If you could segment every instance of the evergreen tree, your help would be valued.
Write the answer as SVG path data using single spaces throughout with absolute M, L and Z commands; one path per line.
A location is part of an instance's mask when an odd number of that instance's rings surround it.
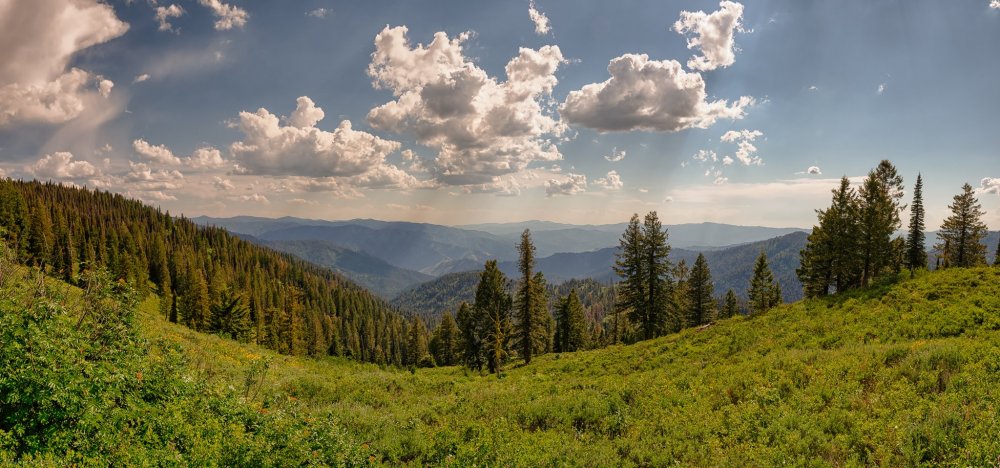
M 922 197 L 922 175 L 919 173 L 914 188 L 913 200 L 910 207 L 910 220 L 908 228 L 909 232 L 906 241 L 906 264 L 911 273 L 912 278 L 915 274 L 915 270 L 922 269 L 927 267 L 927 255 L 925 245 L 925 221 L 924 223 L 925 214 Z
M 445 312 L 440 323 L 434 332 L 431 342 L 431 348 L 435 361 L 438 365 L 449 366 L 455 365 L 459 362 L 461 354 L 460 332 L 450 312 Z
M 525 229 L 521 236 L 521 240 L 517 247 L 519 254 L 518 268 L 521 275 L 521 279 L 516 293 L 517 315 L 516 334 L 517 348 L 526 364 L 530 363 L 533 355 L 544 351 L 547 345 L 547 340 L 544 316 L 540 313 L 544 310 L 547 315 L 547 308 L 542 302 L 546 300 L 544 286 L 536 283 L 539 278 L 544 282 L 544 277 L 538 277 L 532 273 L 535 263 L 535 247 L 532 242 L 529 229 Z
M 987 228 L 981 218 L 985 214 L 980 205 L 971 186 L 966 183 L 962 189 L 962 193 L 954 197 L 953 202 L 949 207 L 953 213 L 943 221 L 938 237 L 945 242 L 937 246 L 938 250 L 943 248 L 946 265 L 958 267 L 970 267 L 986 264 L 986 247 L 981 243 L 987 234 Z
M 189 265 L 183 284 L 181 301 L 178 305 L 178 313 L 183 324 L 197 331 L 205 331 L 209 329 L 211 316 L 210 303 L 207 283 L 202 272 Z
M 463 346 L 462 356 L 465 364 L 468 368 L 481 372 L 485 362 L 485 354 L 478 317 L 475 316 L 475 312 L 467 303 L 463 302 L 460 306 L 457 315 L 457 322 L 461 335 L 461 342 Z
M 407 352 L 408 350 L 409 360 L 408 364 L 419 367 L 431 367 L 433 363 L 429 351 L 427 335 L 428 334 L 426 326 L 421 318 L 417 317 L 414 321 L 413 325 L 410 327 Z
M 900 226 L 899 214 L 902 207 L 899 202 L 903 195 L 903 180 L 889 160 L 882 160 L 878 166 L 869 173 L 859 192 L 861 202 L 860 209 L 860 237 L 861 269 L 860 286 L 865 287 L 890 267 L 893 256 L 892 235 Z
M 8 247 L 12 249 L 16 257 L 20 257 L 24 255 L 29 222 L 29 213 L 24 196 L 9 183 L 0 183 L 0 229 L 0 236 Z
M 532 284 L 535 289 L 534 296 L 538 300 L 534 301 L 533 316 L 535 321 L 538 325 L 534 330 L 533 340 L 534 350 L 534 355 L 543 354 L 551 351 L 553 346 L 553 336 L 555 329 L 555 323 L 549 308 L 549 295 L 547 282 L 542 272 L 536 272 L 533 278 Z
M 226 288 L 219 292 L 215 301 L 211 307 L 212 330 L 219 333 L 228 338 L 244 342 L 249 341 L 252 328 L 252 324 L 250 320 L 250 310 L 241 294 L 235 293 Z
M 659 219 L 656 212 L 652 211 L 646 215 L 642 230 L 644 268 L 646 272 L 647 285 L 646 289 L 647 299 L 646 305 L 649 311 L 650 322 L 647 326 L 647 337 L 660 336 L 668 332 L 680 330 L 678 326 L 671 327 L 670 321 L 671 315 L 677 316 L 677 310 L 671 310 L 671 300 L 673 293 L 673 284 L 670 278 L 671 270 L 671 264 L 668 258 L 670 247 L 666 240 L 668 236 Z
M 40 267 L 43 271 L 50 258 L 53 243 L 52 236 L 52 224 L 48 209 L 44 203 L 40 203 L 33 207 L 28 235 L 27 250 L 28 257 L 31 264 Z
M 692 269 L 688 282 L 688 320 L 690 325 L 702 325 L 715 319 L 716 309 L 716 302 L 714 298 L 714 287 L 709 267 L 703 254 L 699 253 Z
M 574 288 L 568 295 L 560 300 L 557 316 L 556 352 L 571 352 L 585 349 L 588 341 L 586 320 L 584 316 L 583 307 Z
M 688 326 L 695 325 L 690 320 L 689 314 L 691 309 L 689 280 L 691 271 L 687 264 L 686 260 L 681 259 L 672 270 L 672 275 L 674 283 L 674 291 L 672 299 L 674 312 L 670 318 L 673 330 L 676 331 Z
M 725 295 L 720 315 L 720 318 L 728 318 L 740 314 L 738 298 L 732 289 L 729 289 Z
M 998 267 L 1000 267 L 1000 240 L 998 240 L 998 244 L 995 253 L 995 257 L 993 262 L 993 266 Z
M 772 272 L 768 265 L 766 253 L 762 250 L 755 263 L 753 275 L 748 292 L 749 310 L 752 315 L 763 313 L 780 303 L 780 287 L 775 284 Z
M 613 269 L 621 279 L 617 286 L 616 295 L 616 314 L 626 314 L 629 319 L 640 327 L 644 338 L 651 337 L 652 321 L 646 306 L 647 271 L 644 267 L 643 256 L 643 247 L 644 241 L 638 214 L 634 214 L 630 220 L 621 238 Z
M 858 219 L 860 202 L 846 177 L 842 177 L 839 189 L 833 190 L 832 205 L 826 210 L 818 210 L 819 225 L 815 226 L 808 239 L 806 248 L 801 252 L 800 265 L 796 272 L 803 286 L 806 297 L 818 297 L 830 294 L 832 289 L 836 291 L 843 291 L 860 284 L 860 264 L 858 255 L 861 231 Z
M 480 281 L 477 287 L 473 309 L 480 325 L 483 347 L 486 357 L 486 363 L 490 372 L 500 374 L 503 367 L 510 355 L 510 344 L 512 332 L 511 315 L 512 299 L 505 289 L 506 278 L 497 266 L 497 260 L 490 260 L 485 263 L 485 268 L 480 277 Z

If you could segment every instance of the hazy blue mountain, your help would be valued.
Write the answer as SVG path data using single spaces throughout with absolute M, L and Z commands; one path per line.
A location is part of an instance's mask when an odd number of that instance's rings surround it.
M 315 240 L 291 240 L 289 241 L 258 241 L 265 246 L 294 255 L 317 265 L 329 268 L 340 273 L 386 299 L 391 299 L 400 292 L 414 285 L 428 281 L 434 277 L 422 273 L 397 267 L 368 254 L 337 245 L 329 241 Z

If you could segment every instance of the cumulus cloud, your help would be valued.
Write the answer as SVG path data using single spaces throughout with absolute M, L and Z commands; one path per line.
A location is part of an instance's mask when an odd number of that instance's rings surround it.
M 541 35 L 545 35 L 549 33 L 551 29 L 548 18 L 544 13 L 537 9 L 534 0 L 529 1 L 529 16 L 535 27 L 536 34 Z
M 604 82 L 585 85 L 582 89 L 571 91 L 560 108 L 560 113 L 568 122 L 585 126 L 603 132 L 614 131 L 647 130 L 666 132 L 674 132 L 690 128 L 707 128 L 721 118 L 740 119 L 744 116 L 746 108 L 753 104 L 753 98 L 743 96 L 730 105 L 726 100 L 707 101 L 704 78 L 698 73 L 685 71 L 679 62 L 673 60 L 653 61 L 645 54 L 627 54 L 611 60 L 608 67 L 610 78 Z
M 327 17 L 327 15 L 331 13 L 331 10 L 326 8 L 317 8 L 306 13 L 307 16 L 313 17 L 318 19 L 322 19 Z
M 386 156 L 398 150 L 400 146 L 399 142 L 384 140 L 366 132 L 354 130 L 348 120 L 343 120 L 333 132 L 324 131 L 314 126 L 323 116 L 323 111 L 314 105 L 311 99 L 304 97 L 297 99 L 297 107 L 288 120 L 289 125 L 282 125 L 278 117 L 262 107 L 253 113 L 244 111 L 240 113 L 237 127 L 244 135 L 244 140 L 231 144 L 231 152 L 245 173 L 280 176 L 343 177 L 360 175 L 384 163 Z
M 242 201 L 249 202 L 268 204 L 270 203 L 267 197 L 258 193 L 253 193 L 253 194 L 241 196 L 237 198 Z
M 981 186 L 978 193 L 989 193 L 993 194 L 1000 195 L 1000 178 L 996 178 L 986 177 L 981 180 Z
M 587 184 L 586 175 L 578 174 L 568 173 L 567 178 L 562 181 L 554 179 L 549 179 L 546 183 L 545 190 L 548 197 L 559 195 L 573 195 L 585 191 Z
M 990 3 L 990 8 L 996 9 L 1000 9 L 1000 0 L 992 0 Z
M 700 49 L 702 54 L 692 57 L 686 64 L 691 70 L 708 71 L 732 65 L 735 61 L 735 49 L 734 32 L 742 30 L 740 21 L 743 13 L 743 4 L 729 1 L 721 1 L 719 10 L 709 14 L 702 11 L 693 12 L 682 11 L 679 19 L 674 25 L 674 30 L 679 33 L 688 36 L 687 48 L 692 49 Z
M 158 31 L 176 32 L 169 20 L 173 18 L 177 18 L 183 15 L 185 12 L 181 7 L 175 4 L 170 5 L 165 7 L 161 6 L 156 7 L 154 17 L 158 24 Z
M 133 83 L 139 83 L 144 82 L 150 79 L 150 75 L 148 73 L 144 73 L 139 75 L 138 75 L 133 79 Z
M 92 0 L 38 0 L 29 2 L 4 2 L 0 16 L 0 79 L 0 127 L 19 122 L 61 123 L 77 117 L 85 108 L 101 106 L 100 91 L 110 91 L 110 83 L 102 85 L 100 78 L 78 68 L 67 69 L 73 55 L 82 50 L 111 40 L 124 34 L 129 26 L 117 18 L 111 6 Z
M 235 189 L 235 187 L 230 180 L 217 176 L 213 176 L 213 186 L 218 190 L 226 191 Z
M 692 158 L 702 163 L 710 161 L 715 162 L 719 159 L 715 151 L 707 150 L 699 150 Z
M 878 85 L 877 89 L 877 93 L 878 95 L 882 95 L 885 91 L 887 86 L 886 83 L 882 83 Z
M 594 184 L 607 190 L 618 190 L 622 189 L 624 185 L 617 171 L 611 170 L 605 177 L 594 180 Z
M 155 169 L 144 163 L 137 163 L 129 161 L 129 171 L 122 176 L 119 182 L 128 184 L 130 189 L 147 191 L 166 190 L 174 190 L 182 187 L 184 178 L 183 174 L 176 170 L 162 169 Z
M 213 27 L 217 30 L 229 30 L 235 27 L 242 28 L 247 22 L 249 15 L 247 11 L 233 5 L 224 3 L 219 0 L 198 0 L 199 4 L 211 10 L 216 19 Z
M 181 163 L 180 159 L 173 154 L 171 150 L 164 145 L 153 145 L 141 138 L 133 141 L 133 151 L 147 160 L 161 164 L 170 165 L 178 165 Z
M 763 165 L 763 160 L 756 154 L 758 149 L 752 142 L 757 138 L 763 136 L 763 133 L 757 130 L 744 130 L 740 131 L 729 130 L 719 139 L 724 142 L 737 143 L 737 149 L 735 153 L 736 159 L 746 166 L 753 165 Z
M 197 149 L 189 156 L 185 162 L 189 167 L 196 169 L 215 169 L 224 167 L 227 163 L 222 157 L 221 152 L 217 149 L 213 147 L 203 147 Z
M 615 146 L 609 155 L 605 155 L 604 157 L 607 161 L 612 162 L 618 162 L 623 160 L 626 156 L 626 150 L 618 150 Z
M 45 155 L 34 164 L 26 168 L 27 172 L 39 179 L 52 179 L 59 180 L 88 178 L 98 175 L 98 169 L 87 161 L 75 161 L 72 153 L 68 152 L 56 152 L 54 153 Z
M 98 85 L 99 92 L 104 98 L 108 98 L 114 85 L 112 81 L 105 79 L 101 79 Z
M 549 98 L 556 83 L 555 71 L 564 60 L 559 47 L 545 46 L 537 50 L 523 48 L 506 65 L 507 80 L 502 82 L 490 76 L 463 55 L 462 43 L 470 37 L 467 32 L 451 39 L 445 32 L 437 32 L 430 44 L 411 46 L 405 26 L 384 28 L 375 38 L 375 49 L 368 70 L 375 87 L 390 89 L 396 99 L 369 111 L 368 120 L 375 129 L 413 135 L 420 144 L 438 150 L 432 172 L 439 181 L 453 185 L 499 184 L 502 176 L 523 171 L 531 162 L 550 162 L 563 158 L 553 140 L 561 135 L 565 127 L 543 108 L 541 101 Z
M 812 175 L 822 175 L 821 169 L 817 166 L 810 166 L 806 171 L 807 174 Z

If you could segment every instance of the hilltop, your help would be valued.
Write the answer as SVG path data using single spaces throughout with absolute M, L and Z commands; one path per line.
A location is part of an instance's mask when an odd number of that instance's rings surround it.
M 912 465 L 921 463 L 983 465 L 992 463 L 1000 449 L 1000 423 L 995 416 L 1000 390 L 995 384 L 1000 368 L 1000 268 L 945 270 L 879 284 L 870 289 L 781 306 L 761 316 L 732 318 L 658 339 L 592 351 L 538 356 L 531 365 L 508 368 L 501 378 L 480 375 L 455 367 L 408 371 L 330 357 L 314 359 L 278 355 L 258 347 L 202 334 L 161 319 L 154 299 L 144 302 L 140 330 L 145 339 L 181 350 L 188 364 L 172 379 L 200 379 L 211 388 L 238 387 L 265 361 L 269 363 L 259 394 L 245 402 L 259 413 L 282 414 L 281 419 L 264 418 L 240 430 L 242 442 L 274 432 L 269 423 L 318 431 L 314 437 L 288 439 L 283 453 L 296 453 L 321 439 L 340 449 L 319 455 L 388 464 L 641 465 L 687 464 L 704 465 L 847 464 Z M 227 464 L 238 462 L 234 453 L 221 450 L 199 459 Z M 208 406 L 196 418 L 212 421 L 235 409 Z M 148 375 L 145 385 L 167 385 L 158 375 Z M 306 422 L 315 418 L 328 418 L 322 428 Z M 167 449 L 179 453 L 194 448 L 183 444 Z M 166 443 L 146 438 L 144 444 Z

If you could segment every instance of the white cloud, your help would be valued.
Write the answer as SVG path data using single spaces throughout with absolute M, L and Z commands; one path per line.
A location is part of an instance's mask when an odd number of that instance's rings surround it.
M 98 85 L 99 92 L 104 98 L 108 98 L 114 85 L 112 81 L 105 79 L 101 79 Z
M 721 118 L 739 119 L 744 116 L 746 108 L 755 102 L 752 98 L 743 96 L 731 105 L 726 100 L 706 101 L 707 95 L 703 78 L 698 72 L 685 72 L 679 62 L 672 60 L 659 61 L 649 60 L 647 55 L 626 54 L 611 60 L 608 67 L 610 78 L 604 82 L 585 85 L 582 89 L 571 91 L 560 108 L 561 115 L 566 121 L 601 131 L 649 130 L 667 132 L 674 132 L 690 128 L 707 128 Z
M 320 19 L 326 18 L 332 11 L 332 10 L 326 8 L 317 8 L 306 13 L 306 15 L 312 17 Z
M 79 51 L 104 43 L 124 34 L 129 26 L 117 18 L 112 7 L 94 0 L 37 0 L 27 1 L 3 2 L 0 18 L 0 81 L 0 127 L 19 122 L 61 123 L 77 117 L 85 108 L 106 107 L 99 95 L 100 79 L 81 69 L 67 69 L 72 57 Z
M 230 180 L 217 176 L 213 176 L 213 186 L 218 190 L 226 191 L 235 189 L 235 187 Z
M 545 35 L 549 33 L 551 29 L 549 22 L 549 20 L 545 14 L 537 9 L 534 0 L 529 1 L 529 17 L 534 24 L 536 34 L 541 35 Z
M 181 163 L 180 159 L 173 154 L 171 150 L 164 145 L 153 145 L 141 138 L 133 141 L 133 150 L 138 154 L 147 160 L 158 163 L 168 165 L 178 165 Z
M 139 75 L 138 75 L 134 78 L 133 83 L 139 83 L 144 82 L 150 79 L 150 75 L 148 73 L 144 73 Z
M 120 181 L 111 180 L 110 183 L 127 183 L 130 189 L 147 191 L 166 190 L 174 190 L 183 186 L 184 175 L 177 170 L 159 169 L 154 169 L 145 163 L 136 163 L 129 161 L 130 170 L 122 176 Z
M 98 175 L 98 170 L 90 163 L 86 161 L 74 161 L 74 155 L 68 152 L 57 152 L 43 156 L 34 164 L 25 169 L 39 179 L 79 179 L 92 177 Z
M 716 152 L 709 150 L 699 150 L 693 157 L 693 159 L 702 162 L 707 162 L 709 161 L 716 162 L 718 159 Z
M 882 83 L 878 85 L 877 89 L 877 93 L 878 95 L 882 95 L 885 91 L 887 86 L 886 83 Z
M 1000 178 L 996 178 L 986 177 L 981 180 L 981 186 L 978 191 L 980 193 L 989 193 L 993 194 L 1000 195 Z M 1000 2 L 1000 0 L 996 0 L 996 1 Z
M 270 203 L 267 197 L 258 193 L 253 193 L 253 194 L 241 196 L 237 198 L 242 201 L 249 202 L 268 204 Z
M 996 9 L 1000 9 L 1000 0 L 992 0 L 990 3 L 990 8 Z
M 713 182 L 714 185 L 722 185 L 728 182 L 729 179 L 727 177 L 717 176 Z
M 564 60 L 558 46 L 545 46 L 537 50 L 523 48 L 506 66 L 507 81 L 497 81 L 463 55 L 462 43 L 471 36 L 467 32 L 450 39 L 444 31 L 436 33 L 431 44 L 411 46 L 405 26 L 383 29 L 375 38 L 375 50 L 368 71 L 376 88 L 388 88 L 396 99 L 373 109 L 368 113 L 368 121 L 375 129 L 413 135 L 420 144 L 438 150 L 432 171 L 439 182 L 454 185 L 501 184 L 501 176 L 524 171 L 531 162 L 551 162 L 563 158 L 552 138 L 558 138 L 566 128 L 542 107 L 542 101 L 550 97 L 557 80 L 554 73 Z
M 622 161 L 626 156 L 626 150 L 618 150 L 615 146 L 609 155 L 605 155 L 604 157 L 607 161 L 611 162 L 615 162 Z
M 762 132 L 755 130 L 744 130 L 740 131 L 729 130 L 719 139 L 724 142 L 737 143 L 737 149 L 735 153 L 736 159 L 746 166 L 753 165 L 763 165 L 763 160 L 756 154 L 758 149 L 752 142 L 757 138 L 763 136 Z M 723 163 L 729 165 L 732 161 L 729 163 Z
M 807 89 L 811 91 L 816 91 L 820 89 L 815 85 L 812 85 Z
M 314 206 L 318 205 L 318 203 L 314 201 L 308 200 L 301 198 L 296 198 L 288 200 L 289 205 L 290 204 L 310 206 Z
M 700 11 L 694 12 L 682 11 L 679 19 L 674 25 L 674 30 L 681 34 L 690 34 L 687 44 L 688 49 L 701 49 L 702 55 L 696 55 L 686 63 L 690 69 L 702 71 L 714 70 L 720 67 L 727 67 L 735 63 L 735 48 L 734 33 L 742 29 L 740 21 L 743 13 L 743 4 L 729 1 L 721 1 L 719 10 L 710 14 Z
M 623 188 L 623 183 L 617 171 L 613 170 L 607 173 L 606 177 L 600 178 L 594 180 L 594 184 L 607 190 L 619 190 Z
M 562 181 L 554 179 L 549 179 L 546 183 L 546 195 L 550 197 L 556 195 L 573 195 L 585 191 L 587 184 L 586 175 L 568 173 L 567 178 Z
M 732 165 L 735 161 L 731 156 L 726 155 L 722 160 L 723 165 L 726 166 Z
M 219 0 L 198 0 L 199 4 L 210 9 L 216 18 L 214 25 L 215 30 L 229 30 L 235 27 L 242 28 L 246 23 L 249 17 L 247 11 L 233 5 L 224 3 Z
M 817 166 L 810 166 L 806 171 L 807 174 L 812 175 L 822 175 L 821 169 Z
M 185 12 L 181 7 L 175 4 L 172 4 L 167 7 L 161 6 L 156 7 L 154 17 L 158 24 L 158 30 L 161 31 L 176 32 L 169 20 L 182 16 Z
M 385 157 L 401 148 L 399 142 L 384 140 L 366 132 L 354 130 L 349 120 L 344 120 L 332 133 L 314 127 L 324 113 L 307 97 L 297 99 L 297 107 L 288 121 L 291 125 L 281 125 L 279 118 L 262 107 L 255 112 L 241 112 L 237 127 L 244 135 L 243 140 L 231 144 L 231 152 L 244 173 L 264 175 L 319 177 L 348 177 L 361 175 L 385 165 Z
M 215 169 L 224 167 L 227 163 L 222 157 L 220 151 L 213 147 L 203 147 L 197 149 L 189 156 L 185 162 L 189 167 L 197 169 Z

